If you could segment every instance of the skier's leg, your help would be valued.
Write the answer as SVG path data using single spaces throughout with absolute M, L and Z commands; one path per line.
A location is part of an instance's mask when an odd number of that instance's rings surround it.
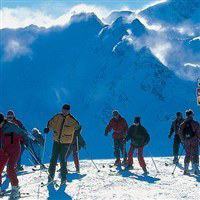
M 8 156 L 3 153 L 4 152 L 0 150 L 0 188 L 2 185 L 2 176 L 3 170 L 8 160 Z
M 49 174 L 48 180 L 49 182 L 52 181 L 54 179 L 56 166 L 59 154 L 60 154 L 60 145 L 59 143 L 54 141 L 52 152 L 52 156 L 50 161 L 49 170 L 48 168 Z
M 144 147 L 139 147 L 138 150 L 138 159 L 139 163 L 142 168 L 145 167 L 146 167 L 146 163 L 145 163 L 143 155 L 143 151 Z
M 120 157 L 120 148 L 119 139 L 114 139 L 114 154 L 116 159 L 115 164 L 116 165 L 120 165 L 121 164 Z
M 18 181 L 19 183 L 17 176 L 16 170 L 15 167 L 20 155 L 21 147 L 19 146 L 14 146 L 13 144 L 13 149 L 8 153 L 9 159 L 8 157 L 7 169 L 7 173 L 10 180 L 12 186 L 18 186 Z
M 128 154 L 128 165 L 133 165 L 133 153 L 135 148 L 131 145 L 130 144 L 130 148 Z
M 67 151 L 69 147 L 70 146 L 66 146 L 66 144 L 61 144 L 60 156 L 61 168 L 61 182 L 66 181 L 67 170 L 66 167 L 66 162 L 65 158 Z

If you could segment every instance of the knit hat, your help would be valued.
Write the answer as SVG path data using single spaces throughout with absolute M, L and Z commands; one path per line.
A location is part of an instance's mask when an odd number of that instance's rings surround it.
M 0 122 L 1 124 L 4 120 L 4 116 L 3 113 L 0 113 Z
M 134 123 L 140 123 L 140 117 L 135 117 L 134 119 Z
M 185 115 L 186 113 L 186 117 L 191 117 L 195 114 L 194 113 L 191 109 L 187 110 L 186 109 Z
M 13 115 L 14 117 L 14 111 L 12 110 L 8 110 L 7 115 Z
M 113 116 L 119 115 L 119 112 L 117 110 L 113 110 L 112 112 Z
M 183 114 L 181 112 L 177 112 L 176 115 L 179 116 Z
M 62 107 L 62 109 L 69 110 L 70 110 L 70 105 L 68 104 L 64 104 Z

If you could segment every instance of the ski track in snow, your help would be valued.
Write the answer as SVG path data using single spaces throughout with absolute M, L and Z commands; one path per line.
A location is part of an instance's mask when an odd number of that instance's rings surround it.
M 171 164 L 173 158 L 171 157 L 156 157 L 154 159 L 159 171 L 158 174 L 156 170 L 151 158 L 145 158 L 149 172 L 151 172 L 147 175 L 143 175 L 143 172 L 139 165 L 137 158 L 134 158 L 134 169 L 130 171 L 125 171 L 115 170 L 116 167 L 109 168 L 109 164 L 113 164 L 114 160 L 93 160 L 101 171 L 99 173 L 90 160 L 80 160 L 81 170 L 80 174 L 75 173 L 74 165 L 73 162 L 69 162 L 68 165 L 69 173 L 67 179 L 68 181 L 66 185 L 59 188 L 57 188 L 51 185 L 43 187 L 40 186 L 41 182 L 47 183 L 47 172 L 43 171 L 42 170 L 40 178 L 40 170 L 33 172 L 30 166 L 25 167 L 25 171 L 20 173 L 18 177 L 21 188 L 20 191 L 23 193 L 31 193 L 27 196 L 25 195 L 22 199 L 30 200 L 31 199 L 45 199 L 52 200 L 71 199 L 82 200 L 80 199 L 89 200 L 101 200 L 118 199 L 123 200 L 134 199 L 173 199 L 177 200 L 182 199 L 187 199 L 198 200 L 200 195 L 199 189 L 200 183 L 200 176 L 195 176 L 192 174 L 189 176 L 183 176 L 183 157 L 180 161 L 180 165 L 176 169 L 174 175 L 171 175 L 175 165 Z M 3 179 L 3 188 L 11 189 L 8 180 L 4 174 Z M 57 173 L 56 171 L 55 180 L 60 180 L 58 171 Z M 7 195 L 0 199 L 10 199 Z M 167 167 L 165 163 L 169 164 Z

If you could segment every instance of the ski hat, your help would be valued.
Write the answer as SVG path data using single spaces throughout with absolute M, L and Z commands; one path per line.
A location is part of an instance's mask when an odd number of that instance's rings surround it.
M 135 117 L 134 119 L 134 123 L 140 123 L 140 119 L 142 118 L 139 117 Z
M 8 110 L 7 115 L 13 115 L 14 117 L 14 111 L 12 110 Z
M 70 110 L 70 105 L 68 104 L 64 104 L 62 107 L 62 109 L 69 110 Z
M 181 112 L 177 112 L 176 115 L 179 116 L 183 114 Z
M 4 121 L 4 117 L 3 113 L 0 113 L 0 124 Z
M 186 109 L 185 115 L 186 113 L 186 117 L 193 117 L 194 113 L 191 109 L 187 110 Z
M 117 110 L 113 110 L 112 112 L 113 116 L 119 115 L 119 112 Z
M 34 128 L 31 130 L 35 133 L 41 134 L 39 130 L 40 129 Z

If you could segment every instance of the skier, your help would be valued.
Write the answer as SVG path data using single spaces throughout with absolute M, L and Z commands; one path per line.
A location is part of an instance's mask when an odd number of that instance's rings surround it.
M 17 125 L 26 132 L 27 132 L 26 128 L 25 128 L 20 120 L 15 117 L 15 114 L 13 110 L 8 110 L 6 119 L 10 122 L 15 123 Z M 20 141 L 21 147 L 21 153 L 18 161 L 16 166 L 16 170 L 19 171 L 23 171 L 24 169 L 22 165 L 21 164 L 21 158 L 25 148 L 23 144 L 23 141 Z
M 176 118 L 172 123 L 170 130 L 170 134 L 169 132 L 168 137 L 170 140 L 173 134 L 174 133 L 175 133 L 174 136 L 173 149 L 173 153 L 174 157 L 173 162 L 175 164 L 178 162 L 179 148 L 181 142 L 180 138 L 178 134 L 178 132 L 180 125 L 184 120 L 182 116 L 182 113 L 181 112 L 177 112 L 176 114 Z
M 30 146 L 31 147 L 30 150 L 32 154 L 31 155 L 33 159 L 33 161 L 35 165 L 35 166 L 39 164 L 40 164 L 40 169 L 46 169 L 45 165 L 42 163 L 41 158 L 41 152 L 44 147 L 44 139 L 40 132 L 37 128 L 33 128 L 32 130 L 32 134 L 35 139 L 34 141 L 31 141 Z
M 138 149 L 138 160 L 140 165 L 145 173 L 147 174 L 148 172 L 146 168 L 146 164 L 143 157 L 143 150 L 145 145 L 149 143 L 150 139 L 150 136 L 145 128 L 141 125 L 140 121 L 140 117 L 135 117 L 134 122 L 134 124 L 129 128 L 125 141 L 131 140 L 130 148 L 128 154 L 128 164 L 126 168 L 128 170 L 133 169 L 133 153 L 135 149 Z
M 113 129 L 114 131 L 112 135 L 112 136 L 114 140 L 114 156 L 116 157 L 116 161 L 115 161 L 114 165 L 117 166 L 121 165 L 120 154 L 120 149 L 123 157 L 123 159 L 122 164 L 126 164 L 127 160 L 127 154 L 126 150 L 125 145 L 123 142 L 123 140 L 126 136 L 127 130 L 128 130 L 128 126 L 126 120 L 122 117 L 121 116 L 117 110 L 114 110 L 112 111 L 113 117 L 110 121 L 106 128 L 104 136 L 108 136 L 108 133 Z
M 198 148 L 200 136 L 200 126 L 198 122 L 193 119 L 194 114 L 192 110 L 190 109 L 188 110 L 186 110 L 186 120 L 185 120 L 181 123 L 179 131 L 179 135 L 181 140 L 184 144 L 186 155 L 184 161 L 184 175 L 188 175 L 189 173 L 189 169 L 188 171 L 190 161 L 191 161 L 194 172 L 197 176 L 199 173 L 199 152 Z
M 52 182 L 54 178 L 57 161 L 59 156 L 60 156 L 61 166 L 61 184 L 65 184 L 66 182 L 66 176 L 67 172 L 66 165 L 65 157 L 70 144 L 71 144 L 74 138 L 74 132 L 79 129 L 80 129 L 80 126 L 78 122 L 70 113 L 70 105 L 65 103 L 62 107 L 62 112 L 56 115 L 50 120 L 48 122 L 47 126 L 44 130 L 44 133 L 48 134 L 47 133 L 51 130 L 55 131 L 54 132 L 53 139 L 54 140 L 52 154 L 49 167 L 49 173 L 48 182 Z
M 2 113 L 0 113 L 0 194 L 3 194 L 2 187 L 2 173 L 4 168 L 7 162 L 7 173 L 11 183 L 12 187 L 10 198 L 15 198 L 19 197 L 19 188 L 18 184 L 19 182 L 17 176 L 15 167 L 18 159 L 20 155 L 20 141 L 22 137 L 27 147 L 31 138 L 25 131 L 20 128 L 15 124 L 7 121 Z

